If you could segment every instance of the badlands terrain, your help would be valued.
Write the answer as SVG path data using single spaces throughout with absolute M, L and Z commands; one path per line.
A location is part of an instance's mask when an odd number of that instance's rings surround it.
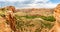
M 6 7 L 0 8 L 0 32 L 15 32 L 13 29 L 10 27 L 9 23 L 8 23 L 9 21 L 8 22 L 5 16 L 6 16 L 6 14 L 8 14 L 7 11 L 12 10 L 14 12 L 13 15 L 9 15 L 15 18 L 15 19 L 13 23 L 15 22 L 15 26 L 17 31 L 16 32 L 49 32 L 49 30 L 54 26 L 54 23 L 57 20 L 54 18 L 53 13 L 54 13 L 54 8 L 50 9 L 50 8 L 28 8 L 28 9 L 21 9 L 20 7 L 19 9 L 16 9 L 16 7 L 13 6 L 6 6 Z M 7 16 L 8 18 L 9 16 Z M 15 15 L 13 16 L 13 15 Z M 13 19 L 12 20 L 13 21 Z M 60 5 L 59 5 L 60 6 Z M 11 25 L 12 25 L 12 24 Z

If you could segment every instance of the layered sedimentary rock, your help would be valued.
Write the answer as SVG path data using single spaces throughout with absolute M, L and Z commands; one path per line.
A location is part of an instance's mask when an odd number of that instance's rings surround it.
M 12 32 L 12 31 L 10 27 L 6 22 L 6 20 L 1 17 L 0 18 L 0 32 Z
M 51 28 L 50 32 L 60 32 L 60 4 L 58 4 L 56 8 L 54 10 L 54 14 L 53 14 L 56 20 L 54 25 L 52 29 Z

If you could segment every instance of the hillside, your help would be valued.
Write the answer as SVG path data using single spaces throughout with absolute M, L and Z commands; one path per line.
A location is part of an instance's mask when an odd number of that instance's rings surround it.
M 35 8 L 29 9 L 17 9 L 13 6 L 6 6 L 8 7 L 0 8 L 0 15 L 3 19 L 4 20 L 5 19 L 6 21 L 5 17 L 7 13 L 7 11 L 10 11 L 8 10 L 15 12 L 13 13 L 14 15 L 16 24 L 15 22 L 16 29 L 19 31 L 17 32 L 47 32 L 51 29 L 54 24 L 55 18 L 53 16 L 53 11 L 55 10 L 51 9 L 39 8 L 40 9 Z M 6 24 L 1 23 L 4 25 L 7 25 L 5 24 L 9 25 L 10 29 L 11 29 L 10 25 L 7 23 L 8 21 L 5 22 Z M 0 29 L 4 28 L 5 30 L 5 27 L 3 27 Z M 1 31 L 3 32 L 2 29 Z M 10 30 L 8 31 L 10 32 Z M 13 15 L 12 14 L 12 16 L 13 16 Z M 1 26 L 2 26 L 2 25 L 1 24 Z M 8 30 L 8 29 L 7 28 L 7 30 Z

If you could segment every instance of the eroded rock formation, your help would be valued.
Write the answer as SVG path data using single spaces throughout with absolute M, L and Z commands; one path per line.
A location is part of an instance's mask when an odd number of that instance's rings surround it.
M 54 25 L 52 29 L 51 28 L 50 32 L 60 32 L 60 4 L 58 4 L 56 8 L 54 10 L 54 14 L 53 14 L 56 20 Z
M 6 20 L 1 17 L 0 18 L 0 32 L 12 32 L 12 31 L 9 25 L 7 23 L 6 25 Z

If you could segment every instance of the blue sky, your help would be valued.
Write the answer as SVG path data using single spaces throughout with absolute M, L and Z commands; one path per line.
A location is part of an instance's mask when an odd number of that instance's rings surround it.
M 18 8 L 53 8 L 57 6 L 58 3 L 59 5 L 60 1 L 60 0 L 0 0 L 0 7 L 9 6 L 14 6 Z
M 59 3 L 60 1 L 60 0 L 49 0 L 53 3 Z

